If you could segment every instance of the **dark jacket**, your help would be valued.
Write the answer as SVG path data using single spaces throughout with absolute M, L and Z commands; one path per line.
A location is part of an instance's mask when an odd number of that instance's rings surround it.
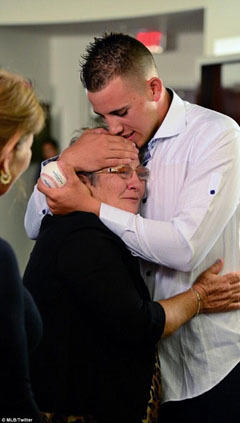
M 31 386 L 29 370 L 29 354 L 36 346 L 40 339 L 42 326 L 40 316 L 31 296 L 23 286 L 18 267 L 15 255 L 10 245 L 4 240 L 0 238 L 0 268 L 1 272 L 0 283 L 0 355 L 0 417 L 9 419 L 19 417 L 33 420 L 34 423 L 42 421 L 39 410 L 35 402 Z
M 100 422 L 137 422 L 143 415 L 146 409 L 153 371 L 155 344 L 161 336 L 165 322 L 164 310 L 159 304 L 150 300 L 149 292 L 139 272 L 137 259 L 132 256 L 120 239 L 102 224 L 96 216 L 90 213 L 75 212 L 65 216 L 46 216 L 43 221 L 39 235 L 24 275 L 24 282 L 34 297 L 43 319 L 43 339 L 33 358 L 31 367 L 33 386 L 38 404 L 43 411 L 57 411 L 70 415 L 95 414 Z

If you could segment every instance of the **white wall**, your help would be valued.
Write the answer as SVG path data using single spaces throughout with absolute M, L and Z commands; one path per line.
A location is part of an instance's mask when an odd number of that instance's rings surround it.
M 240 5 L 239 0 L 197 0 L 134 0 L 123 0 L 116 5 L 116 1 L 112 0 L 42 0 L 35 1 L 28 0 L 0 0 L 0 24 L 5 25 L 41 23 L 64 23 L 94 21 L 113 19 L 155 15 L 177 12 L 196 9 L 205 9 L 204 44 L 204 55 L 212 55 L 214 50 L 214 40 L 239 35 L 239 27 Z
M 0 23 L 4 24 L 49 23 L 63 23 L 91 21 L 96 21 L 110 19 L 126 18 L 159 14 L 180 11 L 204 8 L 213 1 L 217 2 L 219 0 L 139 0 L 121 0 L 121 2 L 116 2 L 116 0 L 40 0 L 36 1 L 30 0 L 21 0 L 21 7 L 19 7 L 19 0 L 0 0 L 0 6 L 1 10 L 0 17 Z
M 21 73 L 31 79 L 39 96 L 46 101 L 49 101 L 50 62 L 49 39 L 43 34 L 30 33 L 21 29 L 11 28 L 0 28 L 0 66 L 9 70 Z M 28 171 L 6 196 L 1 199 L 0 213 L 1 231 L 1 236 L 9 241 L 17 255 L 21 272 L 23 271 L 33 245 L 33 242 L 28 239 L 25 233 L 23 225 L 23 220 L 28 199 L 32 190 L 35 170 L 33 165 Z M 25 188 L 25 195 L 22 189 L 23 185 Z
M 162 55 L 155 55 L 155 60 L 161 77 L 166 85 L 175 88 L 186 89 L 184 88 L 194 89 L 198 86 L 200 78 L 199 70 L 196 66 L 196 61 L 198 57 L 203 55 L 203 34 L 198 32 L 192 33 L 182 32 L 178 35 L 177 40 L 176 50 L 171 51 L 167 51 Z
M 90 37 L 79 36 L 55 36 L 50 39 L 51 53 L 50 79 L 51 83 L 51 101 L 53 105 L 52 116 L 52 125 L 54 136 L 61 141 L 62 148 L 65 148 L 69 143 L 74 131 L 86 126 L 88 113 L 88 104 L 86 95 L 80 82 L 79 71 L 79 62 L 80 56 L 84 51 L 86 44 L 90 41 Z
M 240 36 L 240 0 L 209 0 L 206 7 L 205 11 L 204 38 L 205 36 L 204 45 L 204 53 L 206 56 L 210 56 L 214 54 L 214 44 L 215 40 Z
M 35 33 L 34 31 L 29 32 L 28 30 L 22 28 L 10 27 L 0 27 L 0 66 L 9 70 L 21 73 L 32 80 L 40 97 L 48 101 L 49 97 L 50 62 L 49 37 L 44 34 Z

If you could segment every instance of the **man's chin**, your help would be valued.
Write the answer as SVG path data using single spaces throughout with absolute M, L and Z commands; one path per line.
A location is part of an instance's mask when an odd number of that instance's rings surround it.
M 147 140 L 144 139 L 139 137 L 139 138 L 135 140 L 137 141 L 134 141 L 136 145 L 136 146 L 139 150 L 141 148 L 146 144 Z

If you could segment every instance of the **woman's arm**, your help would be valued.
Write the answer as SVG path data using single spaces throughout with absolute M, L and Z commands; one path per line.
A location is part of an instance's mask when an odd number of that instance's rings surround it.
M 166 337 L 170 335 L 186 322 L 199 313 L 212 313 L 236 310 L 240 308 L 240 280 L 239 273 L 235 272 L 230 273 L 223 276 L 218 275 L 223 266 L 223 261 L 219 260 L 199 276 L 191 289 L 183 293 L 166 300 L 160 300 L 159 302 L 164 308 L 166 316 L 166 323 L 162 337 Z

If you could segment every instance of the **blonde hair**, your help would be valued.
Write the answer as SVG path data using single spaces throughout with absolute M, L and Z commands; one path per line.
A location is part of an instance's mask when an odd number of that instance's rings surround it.
M 22 136 L 30 134 L 36 134 L 40 132 L 43 127 L 45 118 L 43 109 L 38 100 L 29 82 L 19 75 L 8 72 L 0 69 L 0 151 L 11 137 L 18 131 L 20 132 Z

